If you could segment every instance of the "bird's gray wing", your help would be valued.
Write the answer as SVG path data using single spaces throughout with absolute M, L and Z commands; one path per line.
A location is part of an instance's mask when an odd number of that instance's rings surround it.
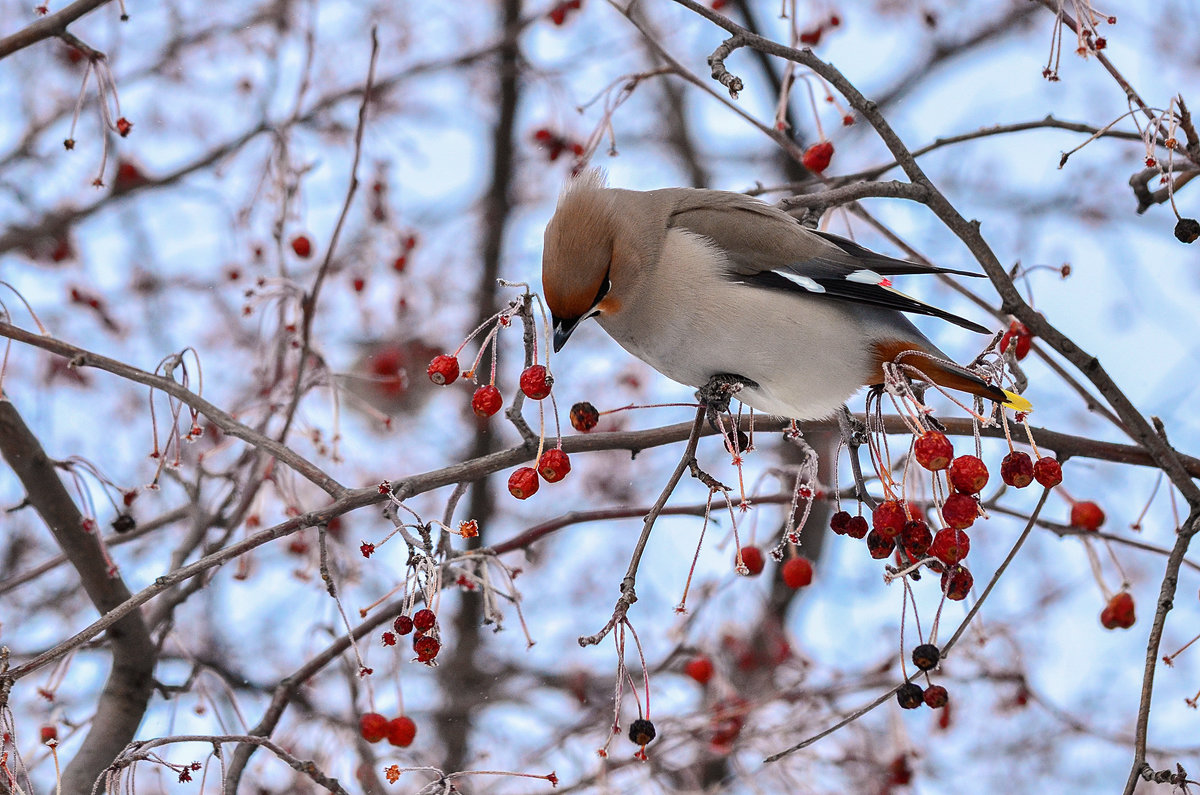
M 987 333 L 985 327 L 912 298 L 892 288 L 889 277 L 894 275 L 940 273 L 979 275 L 950 269 L 932 268 L 878 254 L 838 236 L 806 229 L 795 219 L 776 208 L 742 194 L 672 188 L 674 203 L 667 225 L 707 238 L 727 256 L 729 280 L 760 288 L 803 293 L 899 311 L 937 317 L 973 331 Z

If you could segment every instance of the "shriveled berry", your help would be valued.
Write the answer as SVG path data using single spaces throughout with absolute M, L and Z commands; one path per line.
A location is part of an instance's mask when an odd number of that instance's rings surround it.
M 917 438 L 914 444 L 914 456 L 919 464 L 927 470 L 934 471 L 946 469 L 950 464 L 954 454 L 952 442 L 942 433 L 937 431 L 927 431 Z
M 427 368 L 427 375 L 434 384 L 440 385 L 447 385 L 456 380 L 459 374 L 459 363 L 455 356 L 442 354 L 435 357 Z
M 436 622 L 436 616 L 434 612 L 427 608 L 423 608 L 415 613 L 412 619 L 413 627 L 419 632 L 424 633 L 433 628 Z
M 999 350 L 1002 354 L 1006 352 L 1010 344 L 1015 344 L 1015 356 L 1018 361 L 1024 359 L 1030 349 L 1032 335 L 1027 327 L 1019 321 L 1013 320 L 1009 328 L 1002 337 L 999 344 Z
M 477 389 L 473 395 L 471 403 L 474 413 L 481 417 L 489 417 L 497 413 L 502 406 L 503 400 L 500 391 L 493 385 L 485 385 Z
M 381 714 L 374 712 L 369 712 L 362 715 L 360 719 L 360 734 L 368 743 L 376 743 L 383 739 L 387 734 L 388 726 L 388 720 Z
M 539 460 L 537 469 L 540 475 L 547 481 L 552 483 L 562 480 L 569 472 L 571 468 L 568 455 L 562 450 L 558 448 L 552 448 L 544 452 Z
M 872 515 L 872 530 L 885 538 L 893 539 L 901 533 L 908 518 L 905 512 L 903 503 L 897 500 L 888 500 L 879 504 Z
M 50 725 L 44 725 L 40 727 L 40 739 L 43 744 L 47 744 L 51 742 L 57 742 L 57 730 L 56 726 Z
M 908 682 L 899 688 L 896 695 L 899 705 L 904 709 L 914 709 L 920 706 L 924 703 L 924 691 L 922 687 L 914 682 Z
M 710 659 L 706 656 L 702 655 L 698 655 L 685 664 L 684 669 L 684 673 L 698 683 L 702 684 L 708 684 L 714 673 L 714 666 Z
M 894 538 L 885 537 L 876 531 L 871 531 L 866 537 L 867 547 L 872 558 L 877 559 L 885 559 L 895 550 L 895 542 Z
M 531 467 L 520 467 L 511 474 L 508 480 L 508 488 L 511 494 L 518 499 L 523 500 L 528 498 L 537 492 L 539 485 L 538 474 L 536 470 Z
M 125 533 L 136 529 L 136 521 L 128 512 L 122 512 L 115 517 L 111 524 L 113 530 L 117 533 Z
M 645 746 L 655 739 L 656 735 L 656 730 L 652 722 L 644 718 L 640 718 L 632 722 L 630 726 L 628 734 L 630 740 L 634 743 L 641 746 Z
M 739 551 L 745 572 L 738 568 L 738 573 L 750 576 L 756 576 L 762 572 L 765 562 L 763 554 L 759 548 L 752 546 L 744 546 Z M 735 566 L 737 562 L 735 558 Z
M 934 537 L 928 553 L 944 563 L 949 564 L 955 564 L 966 558 L 970 549 L 970 538 L 962 529 L 947 528 L 939 531 Z
M 388 721 L 387 736 L 388 741 L 392 746 L 407 747 L 413 742 L 416 732 L 416 724 L 412 719 L 406 716 L 401 716 Z
M 1061 465 L 1055 458 L 1049 457 L 1042 457 L 1034 464 L 1033 473 L 1034 477 L 1044 488 L 1052 488 L 1060 484 L 1063 480 Z
M 947 599 L 959 602 L 967 597 L 973 585 L 973 577 L 966 567 L 959 565 L 948 566 L 941 578 L 941 588 Z
M 1101 508 L 1093 501 L 1083 501 L 1073 504 L 1070 514 L 1070 523 L 1072 527 L 1088 531 L 1097 531 L 1105 520 L 1105 515 Z
M 536 400 L 542 400 L 550 394 L 554 380 L 544 365 L 536 364 L 525 369 L 520 376 L 519 383 L 521 389 L 527 397 Z
M 928 671 L 934 669 L 940 660 L 940 651 L 936 645 L 929 643 L 925 643 L 917 646 L 912 653 L 912 660 L 914 665 L 922 671 Z
M 857 539 L 861 539 L 867 536 L 869 528 L 867 521 L 864 516 L 854 516 L 848 522 L 846 528 L 846 534 L 851 537 Z
M 932 685 L 924 690 L 924 703 L 931 708 L 936 709 L 946 706 L 948 703 L 948 693 L 945 687 L 938 685 Z
M 979 458 L 973 455 L 964 455 L 956 458 L 950 463 L 948 475 L 951 484 L 957 491 L 967 494 L 978 494 L 987 483 L 989 476 L 987 468 Z
M 304 235 L 299 235 L 292 239 L 291 246 L 296 255 L 302 258 L 306 258 L 310 256 L 312 252 L 312 245 L 310 239 Z
M 1034 476 L 1034 465 L 1030 456 L 1022 451 L 1014 451 L 1006 455 L 1001 464 L 1001 475 L 1003 482 L 1016 488 L 1025 488 L 1033 482 Z
M 422 662 L 428 662 L 434 659 L 440 651 L 441 644 L 437 639 L 430 635 L 424 635 L 417 638 L 414 643 L 414 650 L 418 656 L 418 660 Z
M 847 511 L 837 511 L 832 516 L 830 520 L 830 526 L 833 532 L 839 535 L 843 535 L 847 533 L 849 523 L 852 517 Z
M 1100 618 L 1101 624 L 1107 629 L 1121 628 L 1126 629 L 1132 627 L 1135 622 L 1134 600 L 1129 592 L 1121 592 L 1111 598 L 1102 612 Z
M 822 141 L 808 147 L 802 155 L 801 162 L 806 169 L 815 173 L 822 173 L 829 165 L 835 150 L 831 141 Z
M 792 589 L 798 589 L 811 584 L 813 576 L 813 570 L 811 562 L 803 556 L 790 559 L 783 565 L 781 575 L 785 584 Z
M 917 518 L 906 523 L 899 539 L 906 552 L 915 559 L 920 559 L 926 555 L 932 542 L 933 536 L 927 524 L 923 519 Z
M 942 507 L 942 515 L 946 523 L 952 528 L 962 530 L 971 526 L 979 514 L 979 508 L 976 499 L 971 495 L 960 493 L 955 493 L 948 496 Z
M 588 432 L 595 428 L 599 420 L 599 413 L 593 404 L 589 402 L 577 402 L 571 408 L 569 414 L 571 424 L 574 429 L 580 432 Z
M 406 635 L 412 632 L 414 628 L 414 620 L 410 617 L 406 615 L 401 615 L 393 622 L 393 627 L 398 635 Z

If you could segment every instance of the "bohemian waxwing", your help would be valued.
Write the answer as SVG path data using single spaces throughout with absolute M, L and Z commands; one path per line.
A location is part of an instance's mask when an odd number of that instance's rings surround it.
M 980 333 L 986 328 L 892 290 L 888 277 L 900 274 L 964 272 L 930 268 L 880 255 L 840 237 L 806 228 L 785 212 L 754 198 L 731 192 L 685 188 L 638 191 L 605 188 L 603 172 L 589 169 L 567 184 L 544 236 L 543 293 L 553 316 L 555 351 L 559 350 L 582 321 L 592 317 L 622 347 L 674 381 L 700 388 L 715 375 L 735 376 L 748 383 L 736 397 L 760 412 L 799 420 L 827 418 L 861 387 L 884 382 L 883 364 L 899 360 L 914 366 L 939 385 L 997 401 L 1018 410 L 1029 410 L 1028 400 L 990 384 L 951 361 L 901 313 L 932 315 Z

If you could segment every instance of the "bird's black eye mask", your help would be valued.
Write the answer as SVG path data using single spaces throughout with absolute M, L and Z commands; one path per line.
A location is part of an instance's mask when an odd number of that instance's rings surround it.
M 553 340 L 553 346 L 555 353 L 560 350 L 580 323 L 598 313 L 598 306 L 608 293 L 611 288 L 611 283 L 607 273 L 589 310 L 581 317 L 574 319 L 553 318 L 554 335 Z

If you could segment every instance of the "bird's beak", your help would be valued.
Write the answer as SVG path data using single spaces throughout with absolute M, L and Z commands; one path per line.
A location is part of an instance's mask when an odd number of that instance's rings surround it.
M 554 352 L 558 353 L 565 344 L 579 323 L 579 319 L 566 320 L 555 317 L 553 320 L 553 344 Z

